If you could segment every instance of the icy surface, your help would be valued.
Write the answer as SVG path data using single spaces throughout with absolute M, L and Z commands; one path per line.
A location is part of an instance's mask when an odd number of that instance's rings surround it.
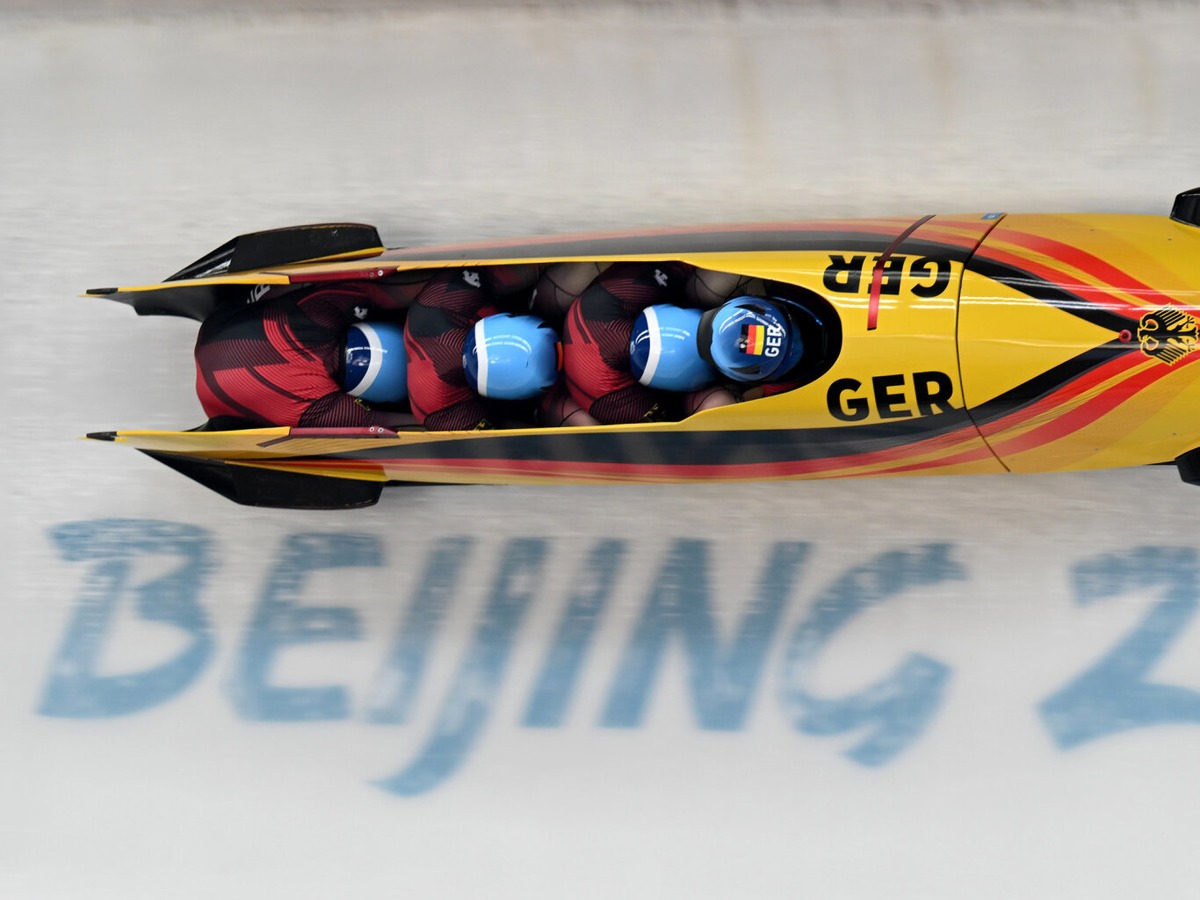
M 618 226 L 972 210 L 1166 212 L 1175 192 L 1197 185 L 1200 12 L 1188 4 L 1102 4 L 1094 14 L 1052 4 L 883 6 L 715 4 L 696 15 L 664 3 L 441 13 L 429 4 L 344 16 L 222 5 L 210 14 L 55 17 L 10 2 L 0 20 L 0 380 L 9 450 L 2 470 L 4 602 L 0 606 L 0 896 L 41 898 L 426 896 L 952 898 L 1194 896 L 1200 819 L 1200 643 L 1196 493 L 1168 469 L 1048 476 L 603 489 L 443 488 L 392 492 L 366 512 L 303 514 L 241 509 L 127 449 L 75 440 L 87 430 L 196 425 L 190 356 L 195 325 L 76 296 L 89 287 L 155 281 L 239 232 L 307 221 L 354 220 L 376 224 L 390 245 Z

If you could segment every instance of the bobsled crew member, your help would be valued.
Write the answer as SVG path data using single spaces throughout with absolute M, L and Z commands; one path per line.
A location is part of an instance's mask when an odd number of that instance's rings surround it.
M 562 425 L 577 412 L 561 387 L 561 344 L 558 332 L 539 317 L 528 314 L 531 291 L 541 271 L 540 266 L 513 266 L 447 270 L 434 276 L 420 292 L 409 311 L 405 327 L 409 399 L 415 420 L 431 431 L 457 431 L 487 429 L 515 420 L 528 425 L 541 418 L 540 409 L 554 409 Z
M 799 332 L 787 311 L 788 302 L 745 294 L 760 283 L 726 273 L 710 272 L 677 262 L 645 263 L 615 263 L 594 280 L 569 310 L 564 328 L 564 365 L 567 385 L 573 399 L 597 421 L 608 424 L 676 419 L 701 410 L 739 401 L 744 390 L 783 383 L 803 352 Z
M 407 368 L 402 330 L 394 323 L 373 318 L 379 314 L 396 313 L 408 303 L 402 292 L 373 283 L 345 282 L 265 298 L 258 302 L 220 306 L 202 322 L 195 347 L 196 388 L 204 412 L 217 427 L 285 426 L 324 427 L 355 427 L 378 426 L 393 429 L 413 425 L 415 420 L 405 409 L 388 408 L 404 403 Z
M 781 298 L 748 295 L 734 298 L 703 314 L 698 321 L 695 346 L 700 357 L 717 371 L 722 379 L 743 389 L 758 388 L 760 393 L 776 393 L 793 388 L 789 381 L 804 355 L 804 346 L 794 304 Z

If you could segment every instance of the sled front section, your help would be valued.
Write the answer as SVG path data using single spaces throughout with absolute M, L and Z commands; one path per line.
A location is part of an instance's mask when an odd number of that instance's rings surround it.
M 1015 473 L 1120 467 L 1173 462 L 1200 447 L 1200 357 L 1197 348 L 1200 295 L 1200 227 L 1163 217 L 1115 215 L 1023 215 L 1007 217 L 987 238 L 968 264 L 963 286 L 959 333 L 965 398 L 984 438 L 1004 465 Z

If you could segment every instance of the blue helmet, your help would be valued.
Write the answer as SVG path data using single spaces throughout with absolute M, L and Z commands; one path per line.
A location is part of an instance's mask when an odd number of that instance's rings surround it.
M 561 363 L 561 347 L 557 333 L 539 318 L 528 315 L 516 316 L 506 313 L 481 318 L 468 334 L 463 349 L 463 366 L 469 386 L 481 396 L 504 400 L 529 399 L 555 383 Z
M 402 402 L 407 396 L 407 354 L 404 344 L 404 326 L 388 322 L 358 322 L 349 327 L 345 344 L 342 386 L 347 393 L 369 402 L 382 403 Z
M 654 389 L 683 392 L 696 390 L 716 380 L 717 372 L 699 353 L 697 338 L 702 315 L 699 310 L 663 304 L 647 307 L 635 321 L 630 343 L 630 357 L 632 374 L 641 384 Z
M 783 376 L 798 363 L 803 353 L 803 344 L 797 327 L 786 311 L 787 302 L 750 296 L 742 296 L 728 301 L 709 314 L 708 328 L 702 338 L 708 341 L 706 354 L 721 373 L 728 378 L 740 382 L 763 383 Z

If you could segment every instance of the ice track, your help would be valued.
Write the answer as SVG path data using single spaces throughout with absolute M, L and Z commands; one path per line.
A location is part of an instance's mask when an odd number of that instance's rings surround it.
M 191 321 L 148 318 L 81 293 L 86 287 L 156 280 L 239 232 L 308 221 L 355 220 L 376 223 L 390 245 L 597 228 L 821 216 L 1004 210 L 1166 211 L 1175 192 L 1200 184 L 1198 11 L 1186 4 L 947 6 L 719 4 L 710 7 L 516 4 L 459 12 L 367 2 L 358 13 L 305 12 L 287 3 L 141 11 L 0 3 L 0 328 L 5 454 L 0 708 L 0 897 L 704 897 L 949 898 L 1194 896 L 1200 873 L 1200 621 L 1200 494 L 1167 469 L 1049 476 L 608 489 L 440 488 L 388 491 L 377 508 L 307 515 L 239 508 L 129 450 L 75 440 L 92 429 L 190 427 L 201 419 L 191 386 Z

